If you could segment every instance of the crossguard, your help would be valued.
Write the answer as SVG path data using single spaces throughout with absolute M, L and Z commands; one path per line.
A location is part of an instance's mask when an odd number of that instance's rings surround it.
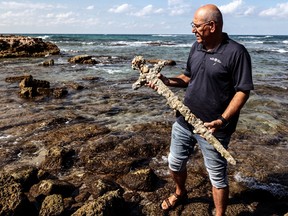
M 148 79 L 152 79 L 157 78 L 157 74 L 160 73 L 160 72 L 167 63 L 166 61 L 160 61 L 152 67 L 150 67 L 146 64 L 146 60 L 141 56 L 136 56 L 132 61 L 131 66 L 133 70 L 138 70 L 140 74 L 138 79 L 132 86 L 133 89 L 136 90 L 141 87 L 147 83 Z

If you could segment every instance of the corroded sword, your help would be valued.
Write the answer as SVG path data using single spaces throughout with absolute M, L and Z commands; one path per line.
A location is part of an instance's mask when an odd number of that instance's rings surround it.
M 180 112 L 184 117 L 186 121 L 194 127 L 194 132 L 200 135 L 204 138 L 231 164 L 235 165 L 236 163 L 235 159 L 231 155 L 212 134 L 204 125 L 203 121 L 202 121 L 193 114 L 188 107 L 184 105 L 180 99 L 164 84 L 161 79 L 159 79 L 157 74 L 160 72 L 167 63 L 167 61 L 160 61 L 152 67 L 150 67 L 146 64 L 146 60 L 141 56 L 136 56 L 132 61 L 132 69 L 137 70 L 141 73 L 138 79 L 132 86 L 133 89 L 136 90 L 142 86 L 150 82 L 150 83 L 154 84 L 157 88 L 157 93 L 163 96 L 167 99 L 168 104 L 171 108 Z

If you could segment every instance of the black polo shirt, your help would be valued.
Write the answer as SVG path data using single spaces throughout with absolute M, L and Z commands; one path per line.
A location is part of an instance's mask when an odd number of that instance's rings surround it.
M 224 33 L 224 38 L 219 47 L 211 51 L 204 49 L 202 44 L 195 42 L 192 46 L 187 62 L 187 66 L 184 74 L 191 78 L 185 94 L 184 103 L 192 112 L 195 115 L 204 122 L 210 122 L 217 119 L 222 114 L 237 91 L 243 91 L 252 90 L 253 88 L 251 61 L 250 55 L 244 46 L 230 39 L 226 33 Z M 239 113 L 231 118 L 228 126 L 215 132 L 213 135 L 219 138 L 229 136 L 235 131 L 236 125 L 239 117 Z M 191 130 L 192 129 L 191 125 L 186 122 L 183 116 L 179 116 L 177 119 L 178 123 Z

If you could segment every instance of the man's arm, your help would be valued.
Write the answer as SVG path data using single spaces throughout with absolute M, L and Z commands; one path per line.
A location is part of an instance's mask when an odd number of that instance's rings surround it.
M 222 115 L 223 118 L 229 122 L 229 121 L 233 115 L 234 116 L 237 113 L 239 113 L 241 109 L 244 105 L 248 99 L 250 94 L 250 91 L 238 91 L 234 96 L 230 102 L 228 106 Z M 223 126 L 223 121 L 219 119 L 213 121 L 208 123 L 209 122 L 204 123 L 205 126 L 212 132 L 213 132 Z
M 189 83 L 190 79 L 191 78 L 183 74 L 181 74 L 176 77 L 172 78 L 166 78 L 166 77 L 162 75 L 162 78 L 161 76 L 159 77 L 164 83 L 165 84 L 168 86 L 177 87 L 187 87 Z
M 167 77 L 159 73 L 158 78 L 162 80 L 162 81 L 166 86 L 177 87 L 187 87 L 189 83 L 190 79 L 191 78 L 183 74 L 181 74 L 176 77 L 171 78 L 167 78 Z M 151 83 L 148 83 L 148 86 L 153 89 L 156 90 L 158 89 Z

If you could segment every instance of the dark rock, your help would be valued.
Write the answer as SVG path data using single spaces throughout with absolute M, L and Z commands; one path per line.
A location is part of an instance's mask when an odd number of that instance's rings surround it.
M 54 64 L 54 60 L 52 59 L 48 60 L 47 60 L 42 63 L 42 66 L 47 66 L 45 67 L 49 66 L 53 66 Z
M 68 92 L 66 88 L 54 88 L 53 91 L 53 96 L 56 98 L 62 98 L 68 94 Z
M 177 65 L 176 64 L 176 61 L 172 60 L 168 60 L 154 59 L 150 59 L 146 60 L 146 61 L 151 64 L 156 64 L 160 61 L 166 61 L 166 65 L 173 66 Z
M 50 87 L 50 83 L 47 81 L 43 80 L 39 80 L 33 79 L 32 75 L 25 77 L 19 84 L 20 91 L 19 92 L 20 97 L 27 98 L 33 98 L 39 95 L 39 93 L 44 93 L 43 88 L 45 88 L 49 89 Z M 38 91 L 38 88 L 42 88 L 41 89 Z M 49 94 L 51 93 L 49 92 L 48 92 Z M 42 92 L 41 90 L 42 89 Z
M 120 182 L 125 185 L 125 187 L 129 188 L 130 190 L 145 191 L 152 191 L 155 189 L 158 179 L 157 181 L 157 177 L 154 173 L 150 168 L 145 168 L 147 169 L 141 169 L 134 171 L 128 173 L 128 174 L 121 178 Z
M 72 194 L 76 189 L 76 187 L 72 184 L 65 181 L 63 181 L 56 179 L 46 179 L 48 180 L 43 180 L 36 184 L 31 187 L 29 192 L 31 196 L 37 199 L 41 199 L 43 197 L 54 194 L 60 194 L 64 197 L 68 197 L 73 195 Z
M 72 63 L 77 64 L 75 63 L 82 64 L 97 64 L 97 61 L 94 59 L 92 59 L 92 56 L 86 55 L 77 55 L 79 56 L 75 56 L 68 59 L 69 64 L 70 63 Z
M 61 170 L 70 168 L 73 164 L 73 156 L 75 155 L 75 151 L 72 149 L 67 149 L 59 146 L 55 146 L 51 148 L 50 148 L 46 157 L 45 158 L 45 159 L 41 165 L 42 169 L 45 170 L 49 171 L 50 170 L 56 171 L 56 172 Z
M 92 77 L 83 77 L 82 80 L 89 81 L 93 81 L 101 79 L 99 78 L 101 77 L 96 77 L 90 76 Z
M 80 90 L 84 89 L 84 86 L 81 85 L 77 83 L 71 82 L 72 83 L 67 83 L 66 85 L 71 88 L 75 90 Z
M 54 44 L 50 42 L 45 42 L 40 38 L 33 38 L 24 36 L 10 35 L 0 35 L 0 58 L 22 57 L 43 57 L 49 55 L 57 55 L 60 53 L 60 49 Z
M 52 194 L 54 195 L 47 196 L 42 203 L 41 208 L 39 214 L 39 216 L 59 216 L 63 214 L 64 210 L 64 204 L 62 196 L 59 194 Z
M 127 215 L 125 212 L 125 203 L 123 198 L 119 190 L 114 190 L 116 191 L 110 191 L 95 200 L 91 201 L 90 201 L 77 210 L 76 212 L 71 215 L 74 216 L 83 216 L 90 215 L 92 216 L 101 215 L 118 216 L 122 214 L 123 215 Z
M 121 186 L 116 183 L 115 182 L 103 179 L 99 179 L 99 180 L 95 182 L 92 186 L 91 191 L 92 189 L 93 197 L 96 198 L 97 198 L 103 195 L 109 191 L 118 190 L 123 193 L 124 191 L 121 187 Z
M 22 187 L 24 191 L 28 191 L 32 185 L 33 185 L 39 182 L 37 174 L 38 174 L 38 170 L 34 167 L 22 167 L 15 170 L 11 173 L 11 176 L 13 176 L 15 181 L 21 184 Z
M 30 78 L 31 75 L 25 75 L 21 76 L 7 77 L 5 80 L 5 82 L 12 83 L 20 83 L 23 79 L 28 78 Z
M 0 174 L 0 216 L 7 216 L 11 215 L 18 216 L 23 215 L 23 212 L 30 212 L 31 216 L 35 215 L 36 210 L 33 207 L 29 202 L 22 190 L 21 184 L 16 182 L 12 176 L 2 172 Z

